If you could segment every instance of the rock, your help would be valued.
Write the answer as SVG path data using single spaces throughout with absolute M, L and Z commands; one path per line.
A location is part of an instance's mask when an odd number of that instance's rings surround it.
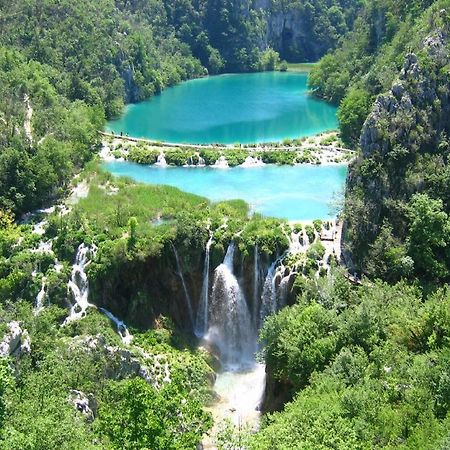
M 392 92 L 398 101 L 399 100 L 402 98 L 403 94 L 405 91 L 405 89 L 402 83 L 400 82 L 395 82 L 392 88 Z
M 13 321 L 8 324 L 9 331 L 5 335 L 2 342 L 0 344 L 0 356 L 5 357 L 10 356 L 14 356 L 18 358 L 25 354 L 31 354 L 31 344 L 29 335 L 27 331 L 21 328 L 20 323 L 16 321 Z
M 92 392 L 86 395 L 81 391 L 75 390 L 71 390 L 68 401 L 73 404 L 77 411 L 81 412 L 85 417 L 87 422 L 89 423 L 93 422 L 96 414 L 97 408 L 97 402 Z
M 72 344 L 73 347 L 83 348 L 87 351 L 99 351 L 106 355 L 109 363 L 105 372 L 105 376 L 109 379 L 119 380 L 138 376 L 154 387 L 158 389 L 163 385 L 171 382 L 171 375 L 170 366 L 166 356 L 161 354 L 154 355 L 148 354 L 140 349 L 133 350 L 133 351 L 116 346 L 108 346 L 104 337 L 100 334 L 96 336 L 88 336 L 81 338 L 75 338 Z

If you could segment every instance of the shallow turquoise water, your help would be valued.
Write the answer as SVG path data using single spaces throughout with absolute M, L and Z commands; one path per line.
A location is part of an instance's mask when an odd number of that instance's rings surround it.
M 136 104 L 128 105 L 122 117 L 108 123 L 107 129 L 118 133 L 122 132 L 133 136 L 171 142 L 196 143 L 242 143 L 280 141 L 285 138 L 301 137 L 337 128 L 336 108 L 309 95 L 307 91 L 307 75 L 296 73 L 266 72 L 262 73 L 226 75 L 210 77 L 188 81 L 166 90 L 149 100 Z
M 337 194 L 342 192 L 347 172 L 347 167 L 342 165 L 314 166 L 305 165 L 297 166 L 283 166 L 267 165 L 262 167 L 222 169 L 212 168 L 188 168 L 174 167 L 162 168 L 126 162 L 107 162 L 102 165 L 116 176 L 128 176 L 139 182 L 155 184 L 165 184 L 177 187 L 184 191 L 189 192 L 206 197 L 214 201 L 234 199 L 243 199 L 251 206 L 252 210 L 268 216 L 296 220 L 324 219 L 334 217 L 334 212 L 330 207 Z

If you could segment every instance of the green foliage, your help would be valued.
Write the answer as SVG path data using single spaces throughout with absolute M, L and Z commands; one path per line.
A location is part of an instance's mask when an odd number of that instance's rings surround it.
M 156 450 L 188 450 L 194 448 L 211 424 L 211 420 L 208 414 L 203 411 L 200 403 L 191 398 L 187 399 L 185 393 L 181 392 L 171 384 L 158 391 L 139 378 L 120 382 L 113 382 L 108 385 L 102 399 L 106 404 L 99 407 L 98 431 L 108 437 L 114 449 L 135 449 L 150 448 Z
M 155 149 L 150 149 L 145 147 L 139 146 L 133 146 L 128 150 L 127 160 L 141 164 L 146 164 L 148 165 L 153 164 L 156 162 L 159 151 Z
M 369 113 L 372 104 L 370 95 L 365 90 L 359 89 L 361 90 L 352 90 L 343 100 L 340 105 L 338 113 L 338 118 L 340 126 L 341 138 L 346 145 L 353 146 L 358 144 L 362 127 Z
M 335 319 L 334 314 L 316 303 L 307 307 L 297 306 L 282 311 L 276 316 L 268 317 L 261 333 L 261 339 L 264 344 L 264 351 L 265 359 L 275 377 L 279 380 L 288 380 L 297 389 L 306 386 L 313 371 L 322 370 L 329 361 L 335 350 L 336 338 L 333 334 Z
M 284 60 L 279 64 L 278 68 L 280 71 L 281 72 L 285 72 L 287 71 L 289 67 L 287 62 Z
M 449 385 L 448 363 L 450 338 L 448 320 L 450 296 L 446 289 L 423 298 L 418 290 L 401 283 L 393 287 L 379 283 L 352 290 L 343 290 L 339 275 L 335 273 L 333 278 L 316 288 L 314 281 L 308 281 L 297 304 L 282 311 L 267 320 L 261 335 L 269 375 L 297 395 L 282 411 L 265 416 L 261 430 L 252 437 L 247 448 L 257 450 L 295 448 L 303 449 L 314 448 L 363 449 L 372 448 L 427 449 L 444 448 L 448 441 Z M 323 297 L 329 297 L 328 301 L 322 302 Z
M 335 52 L 325 57 L 312 71 L 310 82 L 316 94 L 340 104 L 339 116 L 343 140 L 350 145 L 361 145 L 361 156 L 352 167 L 346 192 L 345 213 L 347 224 L 345 237 L 351 259 L 351 269 L 391 281 L 398 281 L 401 277 L 416 276 L 423 284 L 431 281 L 446 282 L 449 276 L 448 235 L 445 215 L 449 208 L 448 175 L 448 137 L 450 129 L 446 119 L 449 93 L 448 64 L 448 38 L 438 39 L 448 28 L 447 16 L 442 12 L 450 7 L 448 0 L 431 1 L 393 2 L 383 1 L 366 3 L 360 19 L 356 21 L 354 31 L 347 36 Z M 430 199 L 428 208 L 414 196 L 420 193 Z M 413 213 L 417 209 L 426 217 L 423 222 Z M 433 48 L 434 44 L 440 48 L 438 53 Z M 376 97 L 376 105 L 369 106 Z M 424 236 L 419 230 L 424 227 Z
M 267 71 L 271 71 L 275 70 L 278 66 L 280 61 L 279 53 L 270 48 L 269 48 L 261 55 L 260 60 L 261 69 Z
M 427 275 L 433 278 L 443 278 L 447 277 L 450 269 L 448 266 L 450 259 L 450 220 L 447 213 L 443 209 L 443 201 L 431 199 L 427 194 L 415 194 L 411 200 L 409 212 L 410 222 L 408 238 L 409 253 L 414 260 L 417 268 Z

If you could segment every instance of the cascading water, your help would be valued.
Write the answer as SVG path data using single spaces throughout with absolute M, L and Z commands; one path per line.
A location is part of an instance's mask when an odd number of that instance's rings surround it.
M 216 268 L 212 292 L 210 316 L 210 325 L 208 331 L 207 339 L 218 347 L 220 358 L 225 368 L 229 370 L 238 370 L 254 364 L 253 355 L 256 349 L 256 332 L 253 326 L 248 306 L 238 282 L 233 272 L 233 264 L 235 248 L 235 243 L 231 242 L 227 250 L 223 263 Z
M 197 313 L 195 330 L 194 330 L 197 337 L 201 337 L 205 335 L 208 329 L 208 318 L 209 310 L 208 312 L 209 300 L 209 285 L 210 263 L 210 250 L 213 240 L 213 234 L 210 229 L 210 236 L 207 242 L 205 250 L 205 258 L 203 272 L 203 280 L 201 296 L 199 307 Z
M 164 153 L 162 152 L 158 155 L 157 160 L 157 162 L 153 165 L 157 166 L 162 167 L 167 167 L 167 164 Z
M 258 320 L 259 316 L 260 296 L 260 260 L 259 249 L 258 244 L 255 244 L 254 253 L 254 261 L 253 284 L 253 315 L 254 327 L 258 328 L 259 325 Z
M 276 312 L 277 310 L 277 304 L 276 281 L 276 266 L 279 260 L 277 260 L 269 267 L 267 275 L 264 282 L 261 298 L 260 312 L 259 319 L 258 327 L 262 326 L 266 317 Z
M 35 308 L 35 313 L 38 314 L 41 310 L 43 307 L 44 301 L 46 294 L 46 277 L 43 277 L 42 280 L 41 288 L 39 292 L 36 297 Z
M 99 310 L 103 313 L 116 325 L 118 334 L 119 334 L 121 338 L 123 343 L 129 345 L 131 342 L 133 338 L 124 322 L 119 319 L 115 316 L 109 311 L 104 308 L 99 308 Z
M 229 168 L 229 165 L 225 157 L 225 156 L 221 155 L 217 160 L 211 167 L 216 168 L 220 168 L 224 169 Z
M 194 318 L 192 306 L 192 302 L 186 285 L 182 270 L 181 269 L 181 265 L 178 253 L 175 246 L 171 243 L 172 247 L 175 257 L 177 268 L 177 273 L 182 283 L 183 290 L 185 295 L 186 302 L 188 309 L 189 318 L 192 325 L 194 325 Z
M 90 262 L 90 257 L 94 257 L 97 250 L 97 246 L 93 245 L 90 247 L 83 243 L 78 248 L 74 264 L 72 267 L 72 274 L 68 284 L 68 288 L 72 294 L 74 299 L 74 303 L 71 307 L 69 316 L 64 321 L 63 326 L 73 321 L 78 320 L 85 316 L 87 308 L 91 306 L 88 301 L 89 289 L 89 284 L 85 270 Z

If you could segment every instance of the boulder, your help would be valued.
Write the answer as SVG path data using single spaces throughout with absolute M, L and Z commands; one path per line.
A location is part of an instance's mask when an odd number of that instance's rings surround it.
M 20 323 L 16 321 L 13 321 L 8 324 L 9 331 L 5 335 L 0 343 L 0 356 L 5 357 L 9 356 L 13 356 L 18 358 L 25 354 L 31 353 L 31 344 L 29 335 L 27 331 L 21 327 Z
M 72 389 L 70 393 L 68 401 L 74 406 L 76 410 L 80 412 L 84 415 L 87 422 L 89 423 L 93 422 L 96 414 L 97 408 L 97 402 L 93 394 L 91 393 L 86 394 L 81 391 Z

